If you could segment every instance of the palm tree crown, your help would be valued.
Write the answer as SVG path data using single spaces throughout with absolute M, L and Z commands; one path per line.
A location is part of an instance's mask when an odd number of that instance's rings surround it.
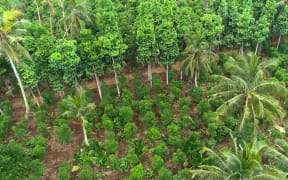
M 252 119 L 254 123 L 254 127 L 257 127 L 259 119 L 263 119 L 264 117 L 275 125 L 276 123 L 275 119 L 281 120 L 285 117 L 285 113 L 278 101 L 273 97 L 283 97 L 288 93 L 284 85 L 278 82 L 269 81 L 265 79 L 265 74 L 267 74 L 269 69 L 271 70 L 277 66 L 278 62 L 276 59 L 272 59 L 259 62 L 259 58 L 251 53 L 246 57 L 239 57 L 235 58 L 231 57 L 224 65 L 225 70 L 230 74 L 230 77 L 219 75 L 212 76 L 218 83 L 210 90 L 217 93 L 211 94 L 211 99 L 216 98 L 222 98 L 226 101 L 217 109 L 218 119 L 227 114 L 235 111 L 239 107 L 241 110 L 241 117 L 239 125 L 239 129 L 241 130 L 247 120 Z

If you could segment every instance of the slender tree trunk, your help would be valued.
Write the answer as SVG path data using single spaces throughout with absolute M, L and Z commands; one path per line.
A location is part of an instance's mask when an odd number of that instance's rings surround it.
M 30 92 L 33 98 L 37 105 L 37 107 L 41 107 L 40 106 L 39 102 L 32 89 L 30 87 Z
M 198 87 L 197 76 L 197 74 L 194 79 L 195 86 Z
M 58 93 L 60 93 L 61 98 L 64 98 L 65 94 L 64 90 L 62 90 Z
M 97 76 L 94 66 L 93 69 L 96 82 L 99 95 L 100 99 L 102 99 L 102 94 L 101 85 L 98 75 Z
M 168 86 L 169 82 L 169 64 L 166 64 L 166 83 Z
M 36 89 L 41 101 L 41 104 L 43 104 L 44 100 L 43 102 L 43 98 L 39 89 L 39 87 L 36 88 L 38 89 Z
M 183 71 L 181 69 L 180 74 L 180 80 L 183 80 Z
M 26 117 L 30 112 L 30 110 L 28 102 L 24 89 L 23 85 L 18 73 L 12 58 L 9 53 L 7 53 L 9 61 L 13 70 L 17 80 L 20 87 L 20 88 L 24 102 L 26 109 Z
M 255 51 L 255 55 L 257 55 L 259 44 L 260 43 L 257 43 Z
M 53 17 L 51 16 L 53 16 L 50 11 L 50 30 L 52 37 L 54 35 L 53 28 Z
M 87 146 L 91 146 L 90 145 L 88 141 L 87 135 L 85 127 L 84 122 L 82 122 L 82 126 L 84 138 L 85 143 Z
M 116 71 L 114 67 L 113 68 L 115 80 L 117 91 L 118 96 L 120 97 L 120 91 L 118 81 L 118 76 Z M 114 58 L 112 58 L 113 66 L 115 62 L 114 63 Z
M 278 49 L 281 41 L 282 36 L 280 35 L 278 39 L 277 46 L 276 48 Z
M 4 115 L 4 113 L 0 107 L 0 115 Z
M 37 1 L 35 1 L 37 12 L 39 23 L 40 25 L 42 23 L 41 20 L 40 12 L 39 7 Z
M 150 86 L 152 89 L 152 80 L 153 76 L 152 78 L 152 72 L 151 63 L 149 63 L 148 66 L 148 81 L 150 82 Z

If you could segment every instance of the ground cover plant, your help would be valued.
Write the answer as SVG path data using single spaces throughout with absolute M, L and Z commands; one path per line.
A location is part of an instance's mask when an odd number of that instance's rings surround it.
M 211 1 L 197 0 L 152 0 L 148 1 L 132 0 L 121 1 L 115 0 L 41 0 L 25 1 L 16 0 L 0 2 L 0 179 L 71 179 L 90 180 L 110 179 L 138 180 L 155 179 L 164 180 L 217 179 L 272 179 L 288 179 L 288 163 L 287 86 L 288 81 L 287 60 L 288 5 L 286 1 L 274 0 L 259 1 L 241 0 L 215 0 Z

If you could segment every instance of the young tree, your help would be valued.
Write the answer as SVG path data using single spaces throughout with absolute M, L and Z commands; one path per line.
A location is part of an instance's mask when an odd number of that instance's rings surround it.
M 113 4 L 111 0 L 97 0 L 96 3 L 97 7 L 100 7 L 97 9 L 96 18 L 96 24 L 99 31 L 98 34 L 98 41 L 100 46 L 101 52 L 100 52 L 102 57 L 107 58 L 109 65 L 113 67 L 112 68 L 114 73 L 115 80 L 118 96 L 120 96 L 120 91 L 118 81 L 118 77 L 117 72 L 121 69 L 124 62 L 122 59 L 122 57 L 125 52 L 128 46 L 124 43 L 118 26 L 118 22 L 117 15 L 114 8 Z
M 88 93 L 84 90 L 80 90 L 76 96 L 72 97 L 73 96 L 68 96 L 67 98 L 62 101 L 66 108 L 62 115 L 67 117 L 69 118 L 73 118 L 81 121 L 81 123 L 83 131 L 85 144 L 88 146 L 90 145 L 88 141 L 88 139 L 86 129 L 85 127 L 88 121 L 87 120 L 87 116 L 92 112 L 95 107 L 95 104 L 88 101 L 87 94 Z
M 279 46 L 281 41 L 282 36 L 288 34 L 288 6 L 285 6 L 284 10 L 282 12 L 278 17 L 277 21 L 276 22 L 276 27 L 275 27 L 279 34 L 278 42 L 277 43 L 277 50 Z
M 159 48 L 160 56 L 157 62 L 161 65 L 166 65 L 166 82 L 167 86 L 169 83 L 169 79 L 168 72 L 169 64 L 172 64 L 175 60 L 175 59 L 179 54 L 178 42 L 176 29 L 174 27 L 174 19 L 176 7 L 176 2 L 173 0 L 166 0 L 160 7 L 160 15 L 161 19 L 156 27 L 156 40 Z
M 159 51 L 156 42 L 154 22 L 154 20 L 152 12 L 150 11 L 152 7 L 152 3 L 148 1 L 142 2 L 141 2 L 138 8 L 138 15 L 135 24 L 136 43 L 138 47 L 137 50 L 137 61 L 141 63 L 142 64 L 148 64 L 148 81 L 150 81 L 150 84 L 152 88 L 152 74 L 151 63 L 156 61 L 157 55 L 158 57 Z
M 20 11 L 15 9 L 11 9 L 13 10 L 7 10 L 1 13 L 0 12 L 1 17 L 0 22 L 0 49 L 3 54 L 7 56 L 18 82 L 22 95 L 26 109 L 26 114 L 27 116 L 30 111 L 30 110 L 25 92 L 23 85 L 16 67 L 14 62 L 20 63 L 19 56 L 21 54 L 25 55 L 27 57 L 31 57 L 28 53 L 19 42 L 21 39 L 25 30 L 23 25 L 25 25 L 25 20 L 21 19 L 17 19 L 22 16 Z
M 79 50 L 82 63 L 84 63 L 84 72 L 85 70 L 87 76 L 90 77 L 94 75 L 96 82 L 99 95 L 100 99 L 102 99 L 102 96 L 101 83 L 99 79 L 99 74 L 100 76 L 104 74 L 104 65 L 105 67 L 104 61 L 102 61 L 103 56 L 102 58 L 100 55 L 99 49 L 99 45 L 96 37 L 92 34 L 92 30 L 90 29 L 82 29 L 80 33 L 80 39 Z

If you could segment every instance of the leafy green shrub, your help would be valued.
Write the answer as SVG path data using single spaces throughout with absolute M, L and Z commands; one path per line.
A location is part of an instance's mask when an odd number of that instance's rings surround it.
M 102 116 L 102 127 L 107 130 L 113 130 L 114 124 L 112 120 L 105 114 Z
M 70 142 L 71 136 L 71 129 L 68 124 L 64 123 L 58 126 L 56 126 L 57 141 L 68 144 Z
M 160 157 L 162 156 L 156 155 L 154 155 L 152 159 L 152 163 L 151 167 L 154 172 L 158 171 L 164 164 L 164 160 Z
M 129 142 L 129 151 L 135 152 L 138 156 L 142 155 L 143 154 L 144 144 L 144 143 L 142 139 L 138 140 L 135 140 L 131 142 Z
M 202 99 L 197 106 L 197 108 L 200 113 L 200 114 L 204 114 L 203 113 L 208 111 L 209 110 L 211 106 L 209 102 L 205 99 Z
M 151 149 L 153 150 L 152 151 L 153 155 L 158 155 L 165 159 L 167 159 L 169 154 L 170 154 L 169 148 L 167 146 L 164 141 L 159 141 L 155 147 Z
M 195 87 L 195 86 L 191 89 L 190 94 L 192 98 L 191 101 L 195 104 L 197 104 L 201 101 L 203 92 L 204 90 L 200 87 Z
M 27 164 L 28 166 L 27 168 L 30 170 L 31 174 L 30 172 L 30 177 L 37 178 L 35 179 L 40 179 L 41 175 L 42 177 L 45 171 L 45 165 L 38 159 L 36 159 L 31 161 Z
M 8 101 L 1 101 L 0 104 L 0 108 L 3 112 L 5 115 L 12 115 L 12 106 L 10 102 Z
M 39 122 L 37 126 L 37 132 L 41 134 L 41 135 L 45 137 L 49 137 L 50 136 L 50 132 L 48 130 L 48 124 L 45 122 Z
M 181 98 L 180 97 L 179 102 L 180 111 L 183 113 L 187 111 L 189 109 L 190 101 L 188 98 Z
M 83 169 L 80 171 L 78 178 L 80 180 L 92 180 L 94 176 L 94 172 L 90 165 L 84 165 Z
M 116 117 L 118 113 L 117 110 L 113 105 L 114 104 L 107 104 L 104 108 L 104 115 L 105 113 L 108 117 L 112 118 Z
M 135 165 L 139 163 L 140 161 L 137 155 L 134 151 L 129 151 L 131 152 L 128 152 L 126 159 L 129 164 L 131 165 Z
M 181 115 L 181 119 L 182 127 L 187 128 L 189 128 L 191 125 L 193 120 L 192 119 L 189 115 L 182 113 Z
M 158 180 L 173 180 L 173 176 L 172 172 L 164 167 L 162 167 L 158 172 Z
M 9 130 L 10 128 L 10 118 L 11 120 L 10 116 L 6 115 L 0 115 L 0 139 L 5 137 L 5 136 Z
M 276 129 L 272 129 L 271 132 L 272 137 L 276 139 L 283 139 L 285 135 L 283 135 L 285 134 Z
M 181 91 L 181 89 L 177 87 L 173 86 L 172 85 L 171 91 L 173 95 L 174 99 L 179 99 Z
M 129 106 L 122 106 L 124 107 L 120 107 L 119 110 L 119 119 L 122 120 L 120 121 L 124 123 L 131 122 L 133 118 L 134 113 L 131 107 Z
M 143 115 L 147 113 L 147 112 L 151 112 L 152 111 L 152 107 L 153 105 L 152 100 L 139 100 L 141 101 L 136 101 L 134 104 L 136 110 L 138 111 Z
M 38 137 L 34 137 L 30 139 L 30 143 L 29 144 L 30 150 L 28 151 L 28 155 L 32 157 L 33 158 L 37 158 L 42 160 L 46 154 L 46 140 L 45 138 L 41 136 L 36 136 Z
M 24 138 L 25 134 L 27 134 L 27 122 L 26 122 L 27 120 L 23 118 L 24 119 L 22 119 L 15 124 L 17 125 L 12 127 L 12 128 L 15 138 L 19 139 Z
M 148 111 L 150 112 L 145 113 L 142 119 L 143 124 L 147 127 L 145 128 L 150 128 L 156 124 L 156 117 L 154 112 L 152 111 Z
M 171 109 L 165 108 L 166 109 L 161 109 L 160 112 L 160 114 L 163 124 L 166 125 L 170 124 L 173 120 L 173 111 L 172 113 Z
M 195 166 L 199 165 L 203 160 L 203 158 L 201 154 L 200 155 L 200 150 L 204 147 L 204 143 L 203 142 L 200 138 L 201 137 L 199 132 L 192 132 L 187 140 L 183 142 L 183 147 L 182 151 L 186 154 L 186 156 L 192 165 Z
M 39 123 L 40 122 L 48 122 L 50 117 L 48 112 L 46 111 L 48 110 L 43 109 L 39 109 L 41 110 L 36 111 L 34 115 L 35 120 Z
M 149 140 L 153 142 L 161 137 L 161 133 L 159 129 L 157 127 L 153 127 L 151 128 L 150 128 L 146 134 Z
M 187 168 L 183 169 L 179 171 L 178 172 L 173 178 L 173 180 L 191 180 L 192 173 L 191 175 L 191 170 Z
M 117 151 L 118 147 L 118 142 L 114 139 L 110 138 L 104 142 L 103 146 L 106 151 L 110 153 L 115 153 Z
M 118 167 L 120 163 L 119 164 L 119 159 L 118 158 L 115 154 L 111 154 L 108 158 L 107 161 L 107 165 L 113 170 L 117 170 L 120 168 Z
M 186 162 L 186 157 L 184 152 L 183 152 L 179 149 L 177 149 L 177 151 L 173 153 L 172 158 L 173 163 L 183 166 L 181 165 L 184 165 L 185 160 Z
M 153 73 L 152 86 L 157 92 L 161 91 L 163 87 L 162 84 L 159 74 L 155 73 Z
M 276 78 L 281 81 L 285 82 L 286 86 L 288 83 L 288 73 L 286 69 L 282 68 L 278 68 L 275 73 Z
M 58 169 L 57 174 L 57 178 L 60 180 L 70 180 L 70 171 L 71 167 L 69 161 L 65 160 L 66 161 L 63 161 Z
M 141 164 L 139 164 L 136 166 L 132 168 L 131 168 L 130 172 L 130 176 L 131 180 L 142 180 L 144 176 L 145 173 L 144 170 L 143 164 L 139 163 Z
M 48 104 L 49 105 L 53 105 L 55 102 L 56 101 L 54 93 L 47 90 L 44 90 L 41 94 L 43 98 L 44 103 Z
M 137 131 L 137 126 L 133 123 L 127 123 L 124 128 L 124 133 L 127 139 L 131 139 L 136 135 Z
M 238 119 L 236 119 L 232 116 L 226 116 L 228 117 L 224 118 L 224 125 L 232 130 L 236 128 L 238 123 L 237 120 Z

